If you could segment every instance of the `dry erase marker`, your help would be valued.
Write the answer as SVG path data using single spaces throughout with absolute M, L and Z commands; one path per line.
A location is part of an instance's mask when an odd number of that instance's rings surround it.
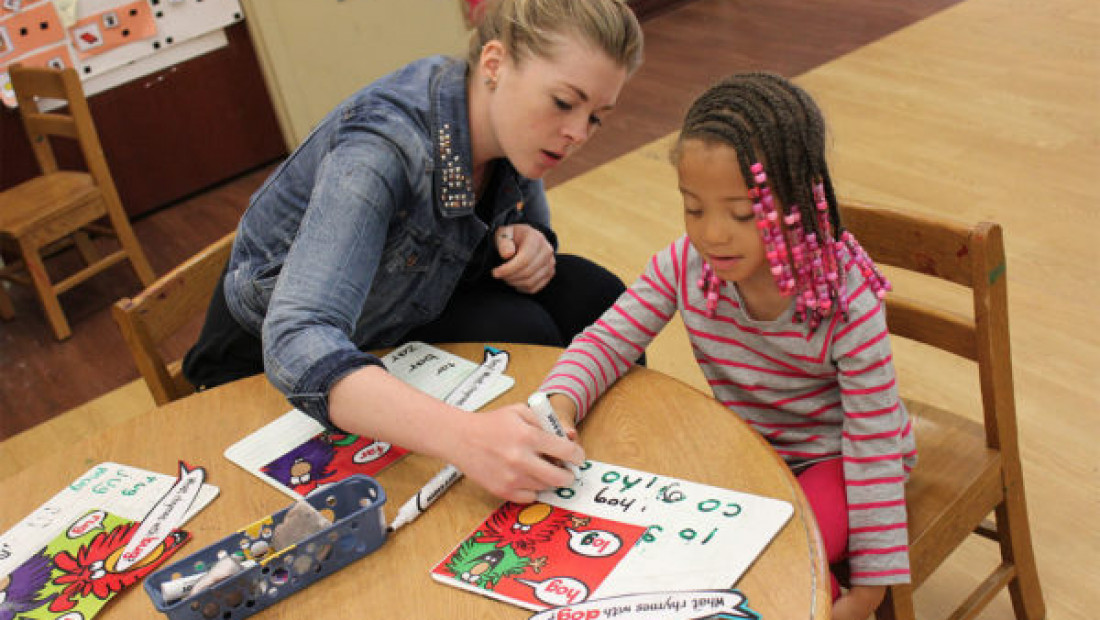
M 162 582 L 160 586 L 165 603 L 171 603 L 187 597 L 194 591 L 197 584 L 215 570 L 212 567 L 211 571 L 184 576 L 177 579 Z M 223 580 L 238 572 L 249 569 L 257 565 L 256 561 L 246 559 L 238 563 L 236 569 L 221 577 L 218 581 Z
M 393 532 L 418 517 L 448 489 L 463 476 L 462 472 L 453 465 L 448 464 L 415 494 L 400 507 L 393 521 L 387 528 L 388 532 Z M 486 346 L 483 363 L 450 393 L 444 402 L 465 409 L 474 394 L 478 393 L 489 381 L 502 373 L 511 359 L 507 351 Z
M 543 429 L 560 437 L 567 438 L 567 434 L 563 426 L 555 413 L 553 408 L 545 394 L 537 392 L 530 396 L 527 402 L 528 406 L 533 410 L 537 417 L 540 425 Z M 580 469 L 575 464 L 569 463 L 563 463 L 573 474 L 575 479 L 580 478 Z
M 448 489 L 463 476 L 462 472 L 452 465 L 447 465 L 426 484 L 423 488 L 400 507 L 393 521 L 388 528 L 391 532 L 412 521 L 421 514 L 432 504 Z

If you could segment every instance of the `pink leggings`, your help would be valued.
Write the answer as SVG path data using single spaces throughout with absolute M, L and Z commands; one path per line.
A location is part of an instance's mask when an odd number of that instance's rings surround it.
M 835 458 L 813 465 L 798 475 L 798 480 L 810 504 L 823 540 L 828 562 L 831 565 L 847 558 L 848 523 L 847 502 L 845 490 L 845 482 L 841 459 Z M 833 599 L 835 601 L 840 595 L 839 583 L 835 575 L 830 574 Z

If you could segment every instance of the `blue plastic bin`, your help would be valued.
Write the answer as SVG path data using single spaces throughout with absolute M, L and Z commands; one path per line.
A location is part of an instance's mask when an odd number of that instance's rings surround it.
M 259 553 L 270 541 L 274 528 L 281 523 L 290 507 L 256 522 L 232 535 L 154 573 L 144 581 L 144 588 L 157 610 L 165 614 L 172 620 L 227 620 L 245 618 L 282 600 L 377 549 L 384 542 L 386 535 L 385 519 L 381 508 L 386 500 L 384 491 L 374 479 L 364 475 L 354 475 L 333 485 L 311 493 L 306 499 L 314 508 L 333 518 L 331 526 L 288 548 Z M 185 576 L 204 572 L 217 562 L 220 551 L 258 561 L 256 565 L 196 595 L 167 604 L 161 593 L 161 584 Z

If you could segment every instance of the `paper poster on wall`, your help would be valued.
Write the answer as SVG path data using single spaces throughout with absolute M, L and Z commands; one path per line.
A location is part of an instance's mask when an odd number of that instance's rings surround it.
M 41 48 L 65 42 L 68 35 L 62 24 L 61 18 L 53 4 L 49 2 L 40 2 L 32 6 L 27 6 L 19 11 L 0 15 L 0 38 L 3 42 L 0 46 L 0 60 L 6 64 L 13 62 L 26 55 L 37 52 Z
M 156 31 L 153 36 L 83 59 L 82 68 L 82 77 L 87 78 L 120 68 L 139 59 L 155 56 L 175 46 L 215 30 L 219 30 L 242 19 L 243 15 L 238 0 L 182 0 L 175 2 L 164 0 L 141 0 L 135 3 L 128 3 L 117 0 L 79 0 L 77 18 L 79 24 L 92 17 L 115 12 L 127 12 L 132 5 L 144 4 L 152 17 Z
M 90 95 L 176 64 L 226 45 L 227 40 L 221 32 L 223 28 L 244 19 L 238 0 L 3 0 L 4 9 L 0 14 L 0 98 L 10 107 L 15 106 L 6 67 L 17 62 L 27 66 L 50 66 L 57 59 L 76 69 L 84 82 L 86 95 Z M 66 45 L 68 53 L 44 54 L 45 48 Z
M 157 29 L 152 10 L 147 0 L 139 1 L 117 6 L 105 11 L 80 18 L 69 30 L 72 43 L 82 61 L 102 53 L 156 36 Z

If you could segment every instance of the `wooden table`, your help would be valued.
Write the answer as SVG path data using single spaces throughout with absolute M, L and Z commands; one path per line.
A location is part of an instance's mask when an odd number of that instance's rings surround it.
M 813 520 L 795 479 L 770 447 L 734 415 L 707 395 L 661 373 L 636 367 L 600 400 L 581 428 L 581 439 L 589 458 L 717 486 L 787 500 L 795 506 L 795 515 L 736 586 L 764 618 L 797 619 L 828 618 L 828 572 Z M 7 530 L 91 466 L 107 460 L 166 473 L 174 472 L 179 459 L 207 468 L 209 482 L 221 488 L 221 495 L 185 526 L 195 537 L 174 559 L 181 558 L 288 504 L 288 498 L 222 457 L 226 447 L 289 410 L 288 402 L 262 377 L 253 377 L 171 403 L 43 458 L 41 464 L 0 481 L 0 531 Z M 532 612 L 433 582 L 427 571 L 501 502 L 464 479 L 418 520 L 400 530 L 377 551 L 262 613 L 259 618 L 341 618 L 358 617 L 522 619 Z M 512 353 L 508 374 L 516 378 L 516 386 L 489 406 L 524 401 L 558 357 L 559 349 L 510 344 L 501 346 Z M 411 454 L 376 476 L 390 498 L 384 510 L 389 522 L 399 505 L 442 467 L 437 460 Z M 145 593 L 135 589 L 117 598 L 102 613 L 104 620 L 160 618 Z M 470 360 L 481 361 L 482 344 L 462 344 L 443 347 Z

